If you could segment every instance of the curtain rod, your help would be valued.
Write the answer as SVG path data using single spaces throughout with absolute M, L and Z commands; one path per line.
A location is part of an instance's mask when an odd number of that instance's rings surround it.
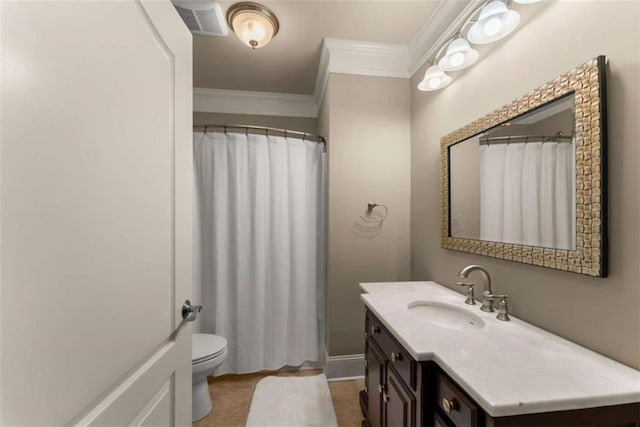
M 325 138 L 321 136 L 304 132 L 269 127 L 249 125 L 227 124 L 202 124 L 198 125 L 194 125 L 193 128 L 204 128 L 205 134 L 208 127 L 209 128 L 218 128 L 222 129 L 226 132 L 229 129 L 243 129 L 248 133 L 249 130 L 255 130 L 264 131 L 267 136 L 271 132 L 283 133 L 285 138 L 289 135 L 297 135 L 302 136 L 302 141 L 307 140 L 323 144 L 327 144 Z
M 570 142 L 573 140 L 573 136 L 557 134 L 555 135 L 522 135 L 508 136 L 488 137 L 480 138 L 479 141 L 480 145 L 486 145 L 498 143 L 508 143 L 512 142 L 516 143 L 539 142 Z M 512 141 L 515 139 L 525 139 L 521 141 Z

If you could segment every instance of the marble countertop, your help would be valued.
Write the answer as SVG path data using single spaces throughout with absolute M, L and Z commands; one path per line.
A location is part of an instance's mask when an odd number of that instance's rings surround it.
M 496 313 L 486 313 L 479 310 L 480 305 L 466 305 L 464 296 L 434 282 L 380 282 L 360 284 L 362 301 L 380 320 L 417 361 L 433 360 L 450 376 L 489 414 L 494 417 L 586 408 L 640 402 L 640 372 L 634 369 L 511 316 L 510 322 L 496 320 Z M 455 330 L 431 324 L 407 308 L 409 302 L 426 300 L 449 304 L 471 312 L 486 322 L 482 329 Z

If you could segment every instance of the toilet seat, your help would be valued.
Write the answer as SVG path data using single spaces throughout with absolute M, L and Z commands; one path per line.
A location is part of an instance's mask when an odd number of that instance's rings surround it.
M 192 365 L 204 363 L 217 357 L 226 352 L 227 340 L 221 336 L 210 334 L 193 334 L 192 343 Z

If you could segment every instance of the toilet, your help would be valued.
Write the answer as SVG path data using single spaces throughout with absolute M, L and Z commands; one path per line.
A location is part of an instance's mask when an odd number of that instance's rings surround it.
M 215 370 L 224 362 L 227 356 L 227 343 L 226 339 L 220 336 L 211 334 L 193 334 L 192 343 L 192 422 L 202 419 L 209 414 L 212 409 L 212 404 L 207 381 L 207 376 L 212 375 Z

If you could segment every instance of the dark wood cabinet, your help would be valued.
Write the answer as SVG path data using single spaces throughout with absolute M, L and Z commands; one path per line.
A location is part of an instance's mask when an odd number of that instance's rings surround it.
M 366 359 L 367 373 L 365 379 L 365 384 L 368 395 L 367 419 L 370 420 L 371 427 L 382 427 L 383 413 L 383 394 L 385 381 L 384 372 L 385 374 L 384 358 L 374 343 L 367 345 Z
M 417 397 L 411 391 L 407 390 L 403 382 L 392 368 L 387 368 L 386 383 L 383 396 L 384 408 L 384 426 L 394 427 L 415 426 L 415 418 Z
M 501 417 L 491 417 L 454 381 L 432 361 L 416 362 L 370 310 L 366 310 L 365 327 L 365 389 L 361 392 L 360 400 L 364 418 L 363 425 L 374 427 L 523 427 L 561 426 L 590 427 L 637 427 L 640 423 L 640 403 L 576 410 Z
M 372 427 L 413 427 L 417 425 L 417 396 L 415 392 L 416 382 L 416 363 L 386 330 L 374 316 L 370 315 L 366 317 L 365 348 L 365 385 L 364 396 L 361 396 L 361 403 L 367 424 Z
M 413 427 L 417 426 L 418 401 L 416 373 L 417 362 L 411 358 L 403 347 L 392 337 L 376 317 L 368 313 L 365 323 L 365 396 L 361 397 L 361 401 L 364 406 L 363 411 L 367 424 L 372 427 Z

